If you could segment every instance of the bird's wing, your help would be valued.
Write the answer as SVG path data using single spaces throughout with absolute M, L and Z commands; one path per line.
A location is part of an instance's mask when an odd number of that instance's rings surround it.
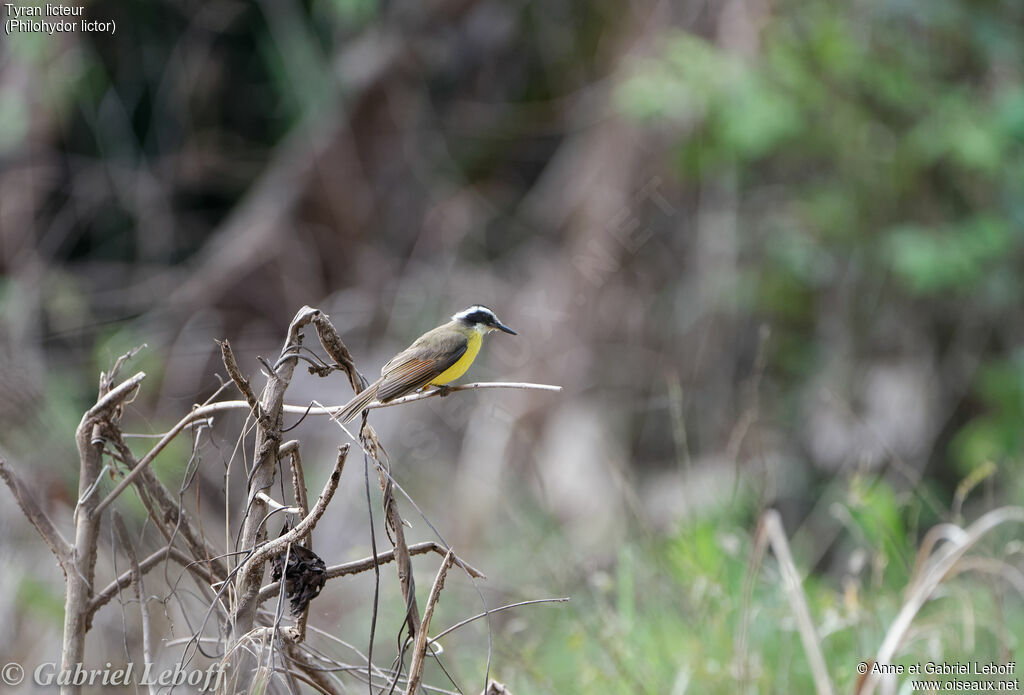
M 386 364 L 382 370 L 383 377 L 377 392 L 377 399 L 381 402 L 386 402 L 410 393 L 426 385 L 456 363 L 468 349 L 468 339 L 461 332 L 441 327 L 427 333 Z

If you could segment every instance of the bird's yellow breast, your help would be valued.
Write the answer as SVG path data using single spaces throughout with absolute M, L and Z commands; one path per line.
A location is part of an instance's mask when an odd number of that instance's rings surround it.
M 479 331 L 473 330 L 468 336 L 468 342 L 466 351 L 453 365 L 443 372 L 430 382 L 433 385 L 441 385 L 446 384 L 462 376 L 468 369 L 475 359 L 480 349 L 482 342 L 482 335 Z

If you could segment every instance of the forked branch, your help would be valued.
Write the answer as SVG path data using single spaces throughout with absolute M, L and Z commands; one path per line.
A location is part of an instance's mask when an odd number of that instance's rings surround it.
M 269 558 L 283 551 L 288 544 L 298 542 L 313 530 L 326 509 L 337 488 L 340 477 L 350 446 L 346 444 L 340 447 L 334 469 L 326 482 L 323 490 L 310 512 L 293 528 L 284 534 L 262 545 L 247 558 L 239 570 L 239 574 L 250 581 L 259 577 L 252 577 Z

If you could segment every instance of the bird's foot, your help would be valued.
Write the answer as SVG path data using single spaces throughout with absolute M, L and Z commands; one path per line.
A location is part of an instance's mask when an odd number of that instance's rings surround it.
M 436 387 L 438 395 L 442 397 L 448 396 L 451 391 L 450 387 L 446 385 L 437 385 Z

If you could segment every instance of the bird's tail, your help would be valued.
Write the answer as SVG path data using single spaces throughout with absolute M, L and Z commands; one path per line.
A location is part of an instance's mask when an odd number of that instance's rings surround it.
M 357 416 L 372 402 L 376 399 L 378 390 L 383 378 L 381 378 L 354 396 L 352 400 L 342 407 L 332 415 L 332 419 L 338 420 L 341 424 L 345 424 L 349 422 Z

